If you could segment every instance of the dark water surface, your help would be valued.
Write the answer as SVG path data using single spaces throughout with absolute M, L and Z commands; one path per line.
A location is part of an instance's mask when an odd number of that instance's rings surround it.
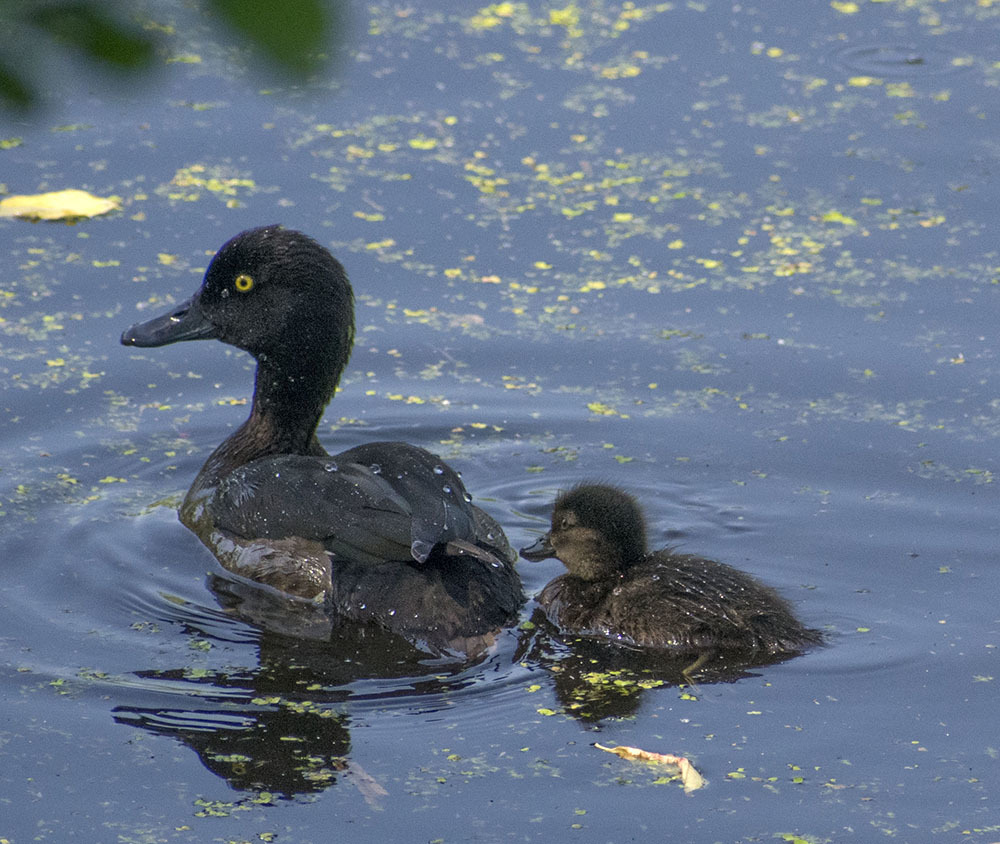
M 1000 398 L 997 358 L 1000 4 L 967 2 L 614 4 L 372 5 L 356 8 L 336 82 L 302 90 L 263 89 L 211 41 L 169 42 L 171 55 L 201 58 L 166 64 L 160 84 L 111 100 L 74 81 L 49 115 L 4 127 L 0 179 L 12 194 L 75 187 L 123 197 L 123 211 L 73 226 L 0 221 L 5 266 L 0 279 L 0 574 L 0 840 L 57 842 L 350 841 L 1000 841 L 996 485 Z M 303 229 L 331 247 L 349 269 L 358 295 L 358 345 L 320 434 L 331 452 L 373 439 L 405 439 L 445 455 L 518 547 L 542 529 L 554 491 L 585 477 L 614 481 L 642 495 L 657 544 L 673 543 L 749 570 L 784 590 L 806 622 L 828 632 L 829 648 L 688 691 L 630 654 L 556 643 L 539 628 L 509 632 L 474 665 L 431 664 L 330 631 L 308 613 L 285 613 L 270 595 L 223 579 L 214 558 L 177 522 L 173 509 L 211 448 L 245 417 L 252 370 L 245 355 L 212 343 L 138 351 L 117 345 L 123 327 L 193 293 L 210 254 L 237 230 L 274 221 Z M 655 769 L 596 751 L 594 741 L 691 756 L 710 784 L 689 796 Z M 560 571 L 551 561 L 519 566 L 531 595 Z

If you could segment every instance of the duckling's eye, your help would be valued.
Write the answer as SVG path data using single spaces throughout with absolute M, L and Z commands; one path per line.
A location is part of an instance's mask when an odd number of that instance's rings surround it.
M 568 517 L 563 517 L 560 521 L 559 525 L 560 529 L 565 530 L 570 527 L 570 522 Z
M 250 292 L 254 285 L 254 280 L 250 275 L 244 274 L 240 274 L 235 278 L 234 283 L 236 290 L 242 293 Z

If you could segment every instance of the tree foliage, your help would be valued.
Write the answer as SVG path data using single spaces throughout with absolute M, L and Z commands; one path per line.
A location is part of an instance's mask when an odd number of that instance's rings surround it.
M 0 0 L 0 30 L 5 38 L 0 46 L 0 98 L 7 107 L 26 109 L 36 104 L 39 96 L 35 76 L 51 50 L 70 53 L 97 67 L 115 71 L 121 84 L 154 68 L 163 45 L 155 27 L 143 26 L 147 22 L 120 3 L 97 0 Z M 218 23 L 219 39 L 252 47 L 268 59 L 278 71 L 300 81 L 323 66 L 336 31 L 337 18 L 335 0 L 203 0 L 197 7 L 197 13 Z

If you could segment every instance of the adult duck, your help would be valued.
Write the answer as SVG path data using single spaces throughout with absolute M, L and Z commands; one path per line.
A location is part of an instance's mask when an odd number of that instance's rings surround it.
M 796 653 L 821 642 L 820 632 L 802 626 L 783 597 L 746 573 L 722 563 L 669 549 L 648 552 L 645 519 L 637 499 L 617 487 L 585 482 L 559 495 L 554 503 L 550 531 L 519 553 L 532 562 L 556 556 L 568 569 L 545 586 L 537 599 L 552 622 L 566 633 L 605 638 L 628 645 L 661 649 L 697 657 L 689 672 L 719 652 L 777 656 Z
M 215 339 L 249 352 L 258 362 L 250 417 L 210 455 L 185 496 L 179 516 L 230 571 L 304 599 L 324 602 L 339 617 L 366 621 L 435 646 L 460 647 L 463 640 L 483 636 L 514 621 L 524 600 L 512 553 L 500 525 L 472 503 L 458 474 L 431 452 L 402 442 L 372 442 L 330 456 L 316 437 L 317 426 L 351 354 L 354 334 L 354 294 L 342 265 L 323 246 L 301 232 L 270 226 L 247 230 L 228 241 L 213 258 L 195 295 L 169 312 L 126 329 L 120 341 L 126 346 L 155 347 L 188 340 Z

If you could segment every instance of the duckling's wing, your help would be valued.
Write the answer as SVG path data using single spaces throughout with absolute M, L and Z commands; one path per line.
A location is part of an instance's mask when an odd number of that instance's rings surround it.
M 702 631 L 712 631 L 716 634 L 729 634 L 744 627 L 741 611 L 748 580 L 741 572 L 723 564 L 693 555 L 679 554 L 665 548 L 651 557 L 636 570 L 642 573 L 642 580 L 655 582 L 659 598 L 679 618 L 683 618 L 685 635 L 692 637 L 693 644 Z
M 292 537 L 318 541 L 334 554 L 360 562 L 375 562 L 410 559 L 412 506 L 370 467 L 310 456 L 285 455 L 256 460 L 230 473 L 219 486 L 210 505 L 215 527 L 251 539 L 280 539 Z
M 474 543 L 478 540 L 493 545 L 501 544 L 479 535 L 476 513 L 459 475 L 438 457 L 421 448 L 400 442 L 375 442 L 356 447 L 336 455 L 335 460 L 360 464 L 377 473 L 410 508 L 412 513 L 410 528 L 410 551 L 414 559 L 422 563 L 426 561 L 435 546 L 459 540 Z M 499 526 L 493 521 L 496 531 L 503 536 Z
M 816 643 L 817 637 L 798 622 L 786 601 L 773 589 L 761 583 L 748 574 L 725 564 L 691 555 L 677 554 L 667 548 L 652 556 L 644 568 L 656 572 L 661 581 L 671 585 L 663 591 L 664 602 L 676 613 L 684 616 L 683 634 L 690 645 L 728 650 L 746 650 L 774 652 L 792 652 Z

